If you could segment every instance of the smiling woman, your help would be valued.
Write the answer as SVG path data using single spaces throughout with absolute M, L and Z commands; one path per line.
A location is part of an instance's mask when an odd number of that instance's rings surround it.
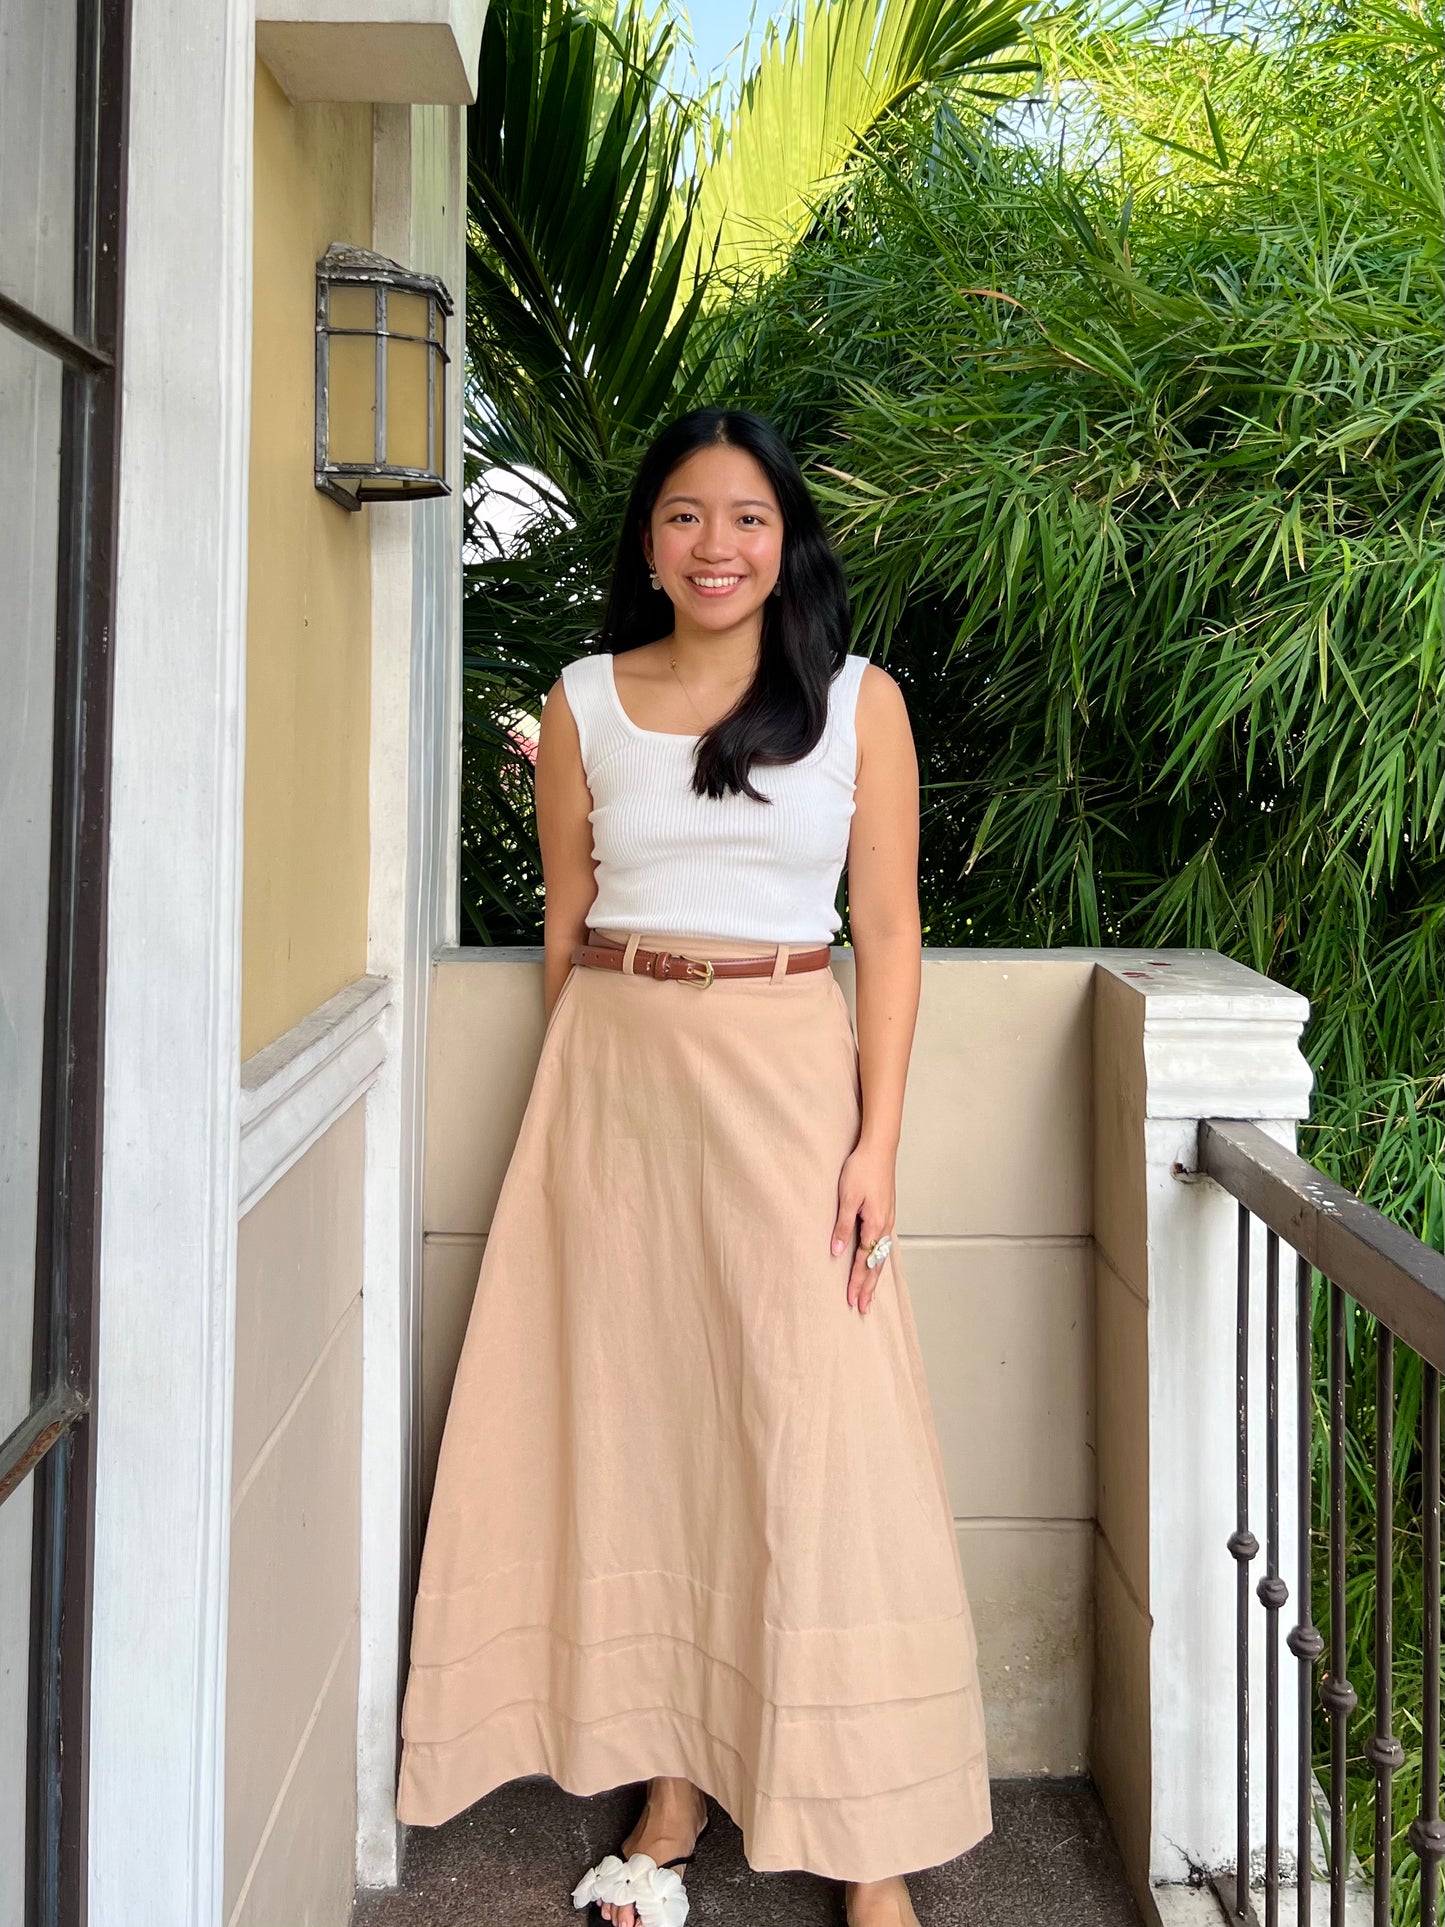
M 992 1829 L 976 1642 L 907 1284 L 894 1245 L 895 1163 L 920 980 L 916 761 L 901 691 L 849 645 L 847 589 L 795 459 L 769 424 L 737 411 L 703 410 L 672 425 L 643 459 L 618 547 L 601 652 L 569 662 L 544 707 L 535 793 L 546 880 L 545 1036 L 535 1081 L 492 1221 L 443 1437 L 414 1618 L 398 1814 L 410 1824 L 437 1825 L 502 1782 L 539 1771 L 579 1794 L 646 1777 L 648 1798 L 628 1840 L 581 1876 L 572 1902 L 616 1927 L 682 1927 L 688 1895 L 669 1867 L 691 1859 L 713 1796 L 735 1817 L 752 1867 L 807 1870 L 845 1882 L 849 1927 L 917 1927 L 902 1874 L 958 1856 Z M 844 863 L 857 965 L 857 1036 L 829 961 Z

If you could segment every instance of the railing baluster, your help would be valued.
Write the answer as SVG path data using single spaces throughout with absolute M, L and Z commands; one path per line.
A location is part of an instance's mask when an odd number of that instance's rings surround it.
M 1311 1558 L 1313 1498 L 1312 1477 L 1313 1385 L 1312 1310 L 1312 1268 L 1305 1258 L 1296 1255 L 1296 1312 L 1299 1557 L 1297 1590 L 1298 1622 L 1287 1637 L 1288 1647 L 1298 1660 L 1299 1742 L 1297 1909 L 1297 1927 L 1311 1927 L 1312 1905 L 1313 1822 L 1312 1704 L 1314 1688 L 1313 1667 L 1323 1652 L 1323 1638 L 1312 1622 L 1312 1581 Z
M 1210 1876 L 1230 1921 L 1257 1927 L 1251 1895 L 1248 1563 L 1260 1549 L 1249 1527 L 1249 1336 L 1252 1223 L 1257 1215 L 1266 1229 L 1266 1346 L 1267 1557 L 1255 1592 L 1265 1608 L 1265 1927 L 1279 1927 L 1279 1611 L 1290 1595 L 1279 1568 L 1279 1398 L 1278 1251 L 1281 1241 L 1296 1254 L 1298 1581 L 1295 1617 L 1285 1643 L 1299 1664 L 1298 1830 L 1296 1927 L 1312 1927 L 1315 1844 L 1314 1693 L 1329 1724 L 1329 1927 L 1345 1927 L 1351 1857 L 1347 1771 L 1358 1693 L 1347 1677 L 1347 1316 L 1368 1314 L 1377 1343 L 1373 1492 L 1376 1701 L 1363 1752 L 1373 1771 L 1373 1927 L 1390 1927 L 1390 1886 L 1405 1870 L 1393 1867 L 1393 1792 L 1406 1755 L 1393 1725 L 1395 1346 L 1408 1345 L 1422 1370 L 1423 1707 L 1420 1799 L 1406 1836 L 1420 1866 L 1420 1927 L 1444 1927 L 1440 1879 L 1445 1856 L 1445 1819 L 1441 1812 L 1441 1391 L 1445 1373 L 1445 1258 L 1245 1119 L 1206 1119 L 1199 1125 L 1199 1169 L 1233 1196 L 1238 1208 L 1236 1372 L 1236 1523 L 1228 1544 L 1236 1563 L 1236 1836 L 1234 1873 Z M 1328 1520 L 1328 1646 L 1313 1617 L 1314 1278 L 1327 1293 L 1328 1493 L 1319 1496 Z
M 1345 1927 L 1346 1880 L 1348 1867 L 1348 1844 L 1346 1828 L 1346 1775 L 1348 1719 L 1358 1699 L 1346 1676 L 1345 1576 L 1346 1529 L 1345 1452 L 1345 1406 L 1346 1356 L 1343 1290 L 1330 1279 L 1328 1313 L 1329 1324 L 1330 1592 L 1330 1665 L 1320 1684 L 1320 1701 L 1330 1720 L 1331 1740 L 1330 1833 L 1330 1927 Z
M 1266 1611 L 1266 1810 L 1265 1927 L 1278 1927 L 1279 1911 L 1279 1612 L 1288 1599 L 1288 1586 L 1279 1573 L 1279 1366 L 1278 1343 L 1279 1309 L 1279 1238 L 1271 1228 L 1266 1233 L 1266 1436 L 1267 1478 L 1266 1571 L 1258 1583 L 1257 1594 Z
M 1375 1728 L 1364 1749 L 1375 1773 L 1373 1849 L 1373 1910 L 1375 1927 L 1389 1927 L 1392 1825 L 1392 1775 L 1403 1762 L 1403 1747 L 1391 1731 L 1393 1704 L 1393 1422 L 1394 1410 L 1393 1335 L 1383 1323 L 1377 1325 L 1375 1473 L 1376 1546 L 1375 1597 Z
M 1421 1796 L 1420 1814 L 1410 1827 L 1407 1838 L 1419 1857 L 1421 1872 L 1421 1927 L 1437 1927 L 1439 1872 L 1445 1853 L 1445 1823 L 1440 1814 L 1441 1593 L 1441 1447 L 1440 1374 L 1427 1362 L 1422 1370 L 1422 1527 L 1424 1570 L 1423 1702 Z
M 1250 1894 L 1249 1771 L 1249 1562 L 1258 1551 L 1258 1544 L 1248 1527 L 1248 1480 L 1249 1288 L 1251 1213 L 1242 1203 L 1238 1211 L 1236 1340 L 1236 1461 L 1237 1507 L 1236 1529 L 1227 1543 L 1237 1569 L 1236 1689 L 1237 1705 L 1237 1835 L 1234 1898 L 1234 1918 L 1245 1922 L 1253 1919 Z

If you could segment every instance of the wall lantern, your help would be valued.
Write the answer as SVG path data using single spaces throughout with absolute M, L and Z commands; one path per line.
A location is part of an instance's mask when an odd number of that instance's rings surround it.
M 454 306 L 441 280 L 409 271 L 381 254 L 333 243 L 317 266 L 315 486 L 348 509 L 359 509 L 364 501 L 398 501 L 449 494 L 446 472 L 446 321 Z

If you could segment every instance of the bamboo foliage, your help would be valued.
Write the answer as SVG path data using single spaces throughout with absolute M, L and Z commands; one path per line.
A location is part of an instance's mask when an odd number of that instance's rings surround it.
M 1304 1041 L 1317 1081 L 1300 1148 L 1396 1220 L 1445 1249 L 1445 596 L 1445 404 L 1441 85 L 1445 70 L 1438 10 L 1369 4 L 1315 21 L 1303 12 L 1254 39 L 1184 33 L 1140 47 L 1074 45 L 1065 80 L 1087 91 L 1084 138 L 1043 153 L 944 112 L 917 128 L 908 153 L 883 152 L 737 321 L 739 390 L 781 418 L 808 454 L 845 545 L 862 640 L 906 685 L 924 774 L 923 894 L 929 943 L 1186 945 L 1220 949 L 1305 992 L 1312 1006 Z M 1405 1834 L 1423 1779 L 1420 1361 L 1397 1359 L 1395 1724 L 1406 1758 L 1395 1778 L 1390 1920 L 1411 1927 L 1420 1917 L 1420 1866 Z M 1373 1777 L 1362 1756 L 1374 1691 L 1373 1321 L 1350 1312 L 1347 1648 L 1360 1706 L 1351 1724 L 1347 1814 L 1352 1847 L 1370 1865 Z M 1318 1722 L 1316 1765 L 1329 1782 L 1327 1740 Z

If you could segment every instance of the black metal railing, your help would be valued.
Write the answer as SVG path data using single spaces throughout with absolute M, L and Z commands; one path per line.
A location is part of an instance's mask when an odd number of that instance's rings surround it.
M 1316 1698 L 1330 1724 L 1328 1849 L 1329 1927 L 1344 1927 L 1349 1853 L 1346 1819 L 1347 1730 L 1359 1696 L 1346 1676 L 1346 1299 L 1377 1320 L 1374 1450 L 1375 1612 L 1373 1729 L 1363 1751 L 1374 1773 L 1373 1927 L 1391 1927 L 1393 1777 L 1406 1756 L 1393 1730 L 1395 1351 L 1399 1343 L 1420 1357 L 1422 1384 L 1420 1421 L 1424 1614 L 1421 1797 L 1406 1837 L 1419 1859 L 1419 1927 L 1438 1927 L 1440 1865 L 1445 1852 L 1440 1783 L 1441 1513 L 1441 1379 L 1445 1369 L 1445 1259 L 1250 1123 L 1210 1118 L 1199 1127 L 1198 1168 L 1239 1201 L 1236 1396 L 1237 1518 L 1227 1545 L 1237 1569 L 1237 1838 L 1235 1870 L 1211 1878 L 1229 1920 L 1260 1927 L 1250 1893 L 1250 1759 L 1249 1754 L 1250 1564 L 1260 1549 L 1249 1523 L 1249 1304 L 1253 1219 L 1265 1226 L 1266 1433 L 1265 1571 L 1253 1588 L 1264 1613 L 1265 1665 L 1264 1927 L 1277 1927 L 1281 1905 L 1279 1798 L 1280 1615 L 1291 1595 L 1279 1565 L 1280 1244 L 1295 1253 L 1299 1553 L 1294 1621 L 1284 1641 L 1297 1663 L 1299 1726 L 1296 1894 L 1298 1927 L 1311 1927 L 1313 1796 L 1313 1708 Z M 1315 1676 L 1326 1645 L 1312 1618 L 1313 1275 L 1317 1270 L 1327 1291 L 1329 1643 L 1327 1665 Z

